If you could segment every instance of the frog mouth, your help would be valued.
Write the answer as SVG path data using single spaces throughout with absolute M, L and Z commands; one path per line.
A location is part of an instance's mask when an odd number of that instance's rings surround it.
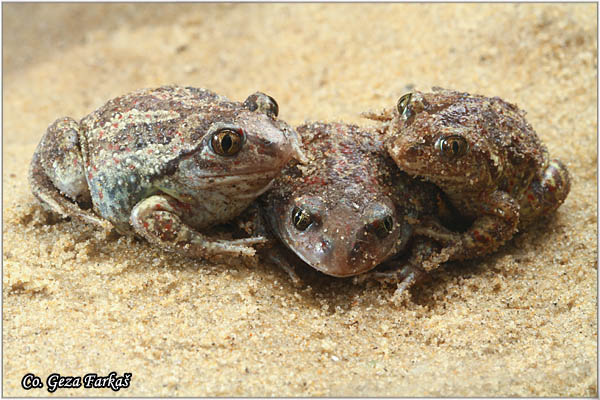
M 282 241 L 285 245 L 294 255 L 308 266 L 317 270 L 327 275 L 340 278 L 355 276 L 370 271 L 386 259 L 379 254 L 375 254 L 371 257 L 353 257 L 348 251 L 344 250 L 345 246 L 336 239 L 313 238 L 308 245 L 308 248 L 295 240 L 293 236 L 286 232 Z
M 237 184 L 261 179 L 268 180 L 266 179 L 272 180 L 277 175 L 281 168 L 274 168 L 272 169 L 267 169 L 245 173 L 237 173 L 234 175 L 222 174 L 208 175 L 204 175 L 198 178 L 200 181 L 209 181 L 207 187 L 218 185 Z
M 438 184 L 451 184 L 460 183 L 469 178 L 464 175 L 454 175 L 456 176 L 446 175 L 426 174 L 420 173 L 419 176 L 425 179 Z
M 263 177 L 271 179 L 278 175 L 282 168 L 279 166 L 275 166 L 272 168 L 267 168 L 246 172 L 198 173 L 192 173 L 185 175 L 181 175 L 181 179 L 185 180 L 185 181 L 194 183 L 194 187 L 200 187 L 207 181 L 207 186 L 218 185 L 222 182 L 226 184 L 229 183 L 236 184 L 245 181 Z
M 274 182 L 274 177 L 265 176 L 265 172 L 255 172 L 257 173 L 239 174 L 233 177 L 225 175 L 220 176 L 225 179 L 214 182 L 211 178 L 219 178 L 219 176 L 214 176 L 202 177 L 199 184 L 195 183 L 190 186 L 189 181 L 186 186 L 193 188 L 193 190 L 204 190 L 211 191 L 215 193 L 219 193 L 237 201 L 243 201 L 247 200 L 251 201 L 255 199 L 271 188 Z M 179 193 L 167 187 L 159 187 L 159 190 L 179 200 L 184 203 L 195 203 L 193 196 L 183 196 Z M 251 175 L 260 175 L 260 178 L 253 179 L 246 179 Z M 223 186 L 228 187 L 232 187 L 232 191 L 222 188 Z M 239 183 L 243 183 L 244 185 L 235 186 Z
M 377 266 L 377 262 L 372 263 L 372 265 L 368 265 L 365 263 L 360 263 L 352 266 L 349 262 L 344 262 L 343 260 L 327 261 L 317 260 L 319 259 L 309 260 L 304 254 L 293 249 L 290 249 L 300 260 L 309 266 L 327 275 L 339 278 L 343 278 L 355 276 L 362 273 L 367 272 Z

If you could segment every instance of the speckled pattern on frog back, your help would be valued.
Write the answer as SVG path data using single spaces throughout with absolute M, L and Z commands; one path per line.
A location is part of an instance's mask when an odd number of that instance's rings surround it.
M 78 123 L 69 117 L 60 119 L 49 127 L 34 154 L 29 175 L 33 193 L 53 211 L 102 226 L 112 225 L 121 233 L 135 233 L 166 249 L 197 257 L 222 253 L 253 254 L 253 250 L 245 245 L 261 242 L 264 238 L 233 241 L 212 240 L 195 231 L 229 220 L 237 215 L 268 188 L 273 179 L 292 157 L 303 159 L 296 132 L 284 122 L 277 119 L 278 107 L 274 99 L 259 92 L 248 97 L 244 103 L 233 102 L 208 90 L 188 87 L 166 86 L 155 89 L 143 89 L 111 100 Z M 86 209 L 91 204 L 93 211 Z
M 370 133 L 357 126 L 338 123 L 326 123 L 314 122 L 296 128 L 302 139 L 305 153 L 309 161 L 306 165 L 291 165 L 285 168 L 271 190 L 262 197 L 268 222 L 277 237 L 307 264 L 327 274 L 340 277 L 357 275 L 368 271 L 399 252 L 404 250 L 421 215 L 437 213 L 438 190 L 432 185 L 412 180 L 398 169 L 384 149 L 381 135 Z
M 165 192 L 186 203 L 204 207 L 206 212 L 195 218 L 192 225 L 201 229 L 207 225 L 226 221 L 243 210 L 253 198 L 257 197 L 275 175 L 277 165 L 261 165 L 265 160 L 239 160 L 223 162 L 222 157 L 210 153 L 206 135 L 211 125 L 222 121 L 235 122 L 239 117 L 241 105 L 205 89 L 174 87 L 165 87 L 155 90 L 146 90 L 115 98 L 82 120 L 80 137 L 83 158 L 87 168 L 92 200 L 99 214 L 113 222 L 121 232 L 129 230 L 129 214 L 134 205 L 141 199 L 159 191 Z M 267 154 L 274 157 L 276 151 L 258 142 L 255 146 L 257 155 Z M 191 155 L 199 150 L 204 153 L 192 160 Z M 251 125 L 259 125 L 260 121 L 253 121 Z M 220 204 L 213 204 L 215 197 Z M 210 190 L 202 191 L 202 186 Z
M 401 97 L 396 109 L 374 118 L 388 121 L 385 127 L 388 135 L 387 147 L 391 155 L 402 170 L 412 175 L 421 177 L 439 186 L 464 215 L 476 218 L 472 228 L 459 238 L 455 235 L 456 252 L 452 258 L 467 258 L 479 256 L 492 251 L 512 237 L 519 227 L 524 227 L 540 216 L 554 211 L 565 200 L 570 188 L 569 172 L 559 160 L 549 160 L 547 150 L 525 118 L 525 112 L 497 97 L 492 98 L 436 88 L 432 93 L 414 92 Z

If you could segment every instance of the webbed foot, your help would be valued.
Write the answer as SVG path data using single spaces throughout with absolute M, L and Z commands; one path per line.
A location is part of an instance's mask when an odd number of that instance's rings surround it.
M 559 159 L 554 159 L 549 162 L 540 179 L 533 180 L 523 195 L 521 201 L 520 215 L 521 219 L 519 226 L 524 227 L 540 216 L 549 214 L 557 209 L 564 201 L 569 193 L 571 184 L 569 173 L 565 165 Z

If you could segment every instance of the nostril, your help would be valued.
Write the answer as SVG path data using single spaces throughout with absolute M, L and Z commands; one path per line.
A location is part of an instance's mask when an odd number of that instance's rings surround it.
M 422 150 L 420 146 L 412 146 L 407 149 L 405 156 L 409 158 L 417 158 L 421 156 Z
M 271 147 L 275 144 L 274 141 L 270 140 L 266 138 L 261 139 L 262 143 L 261 144 L 266 147 Z
M 326 238 L 323 238 L 320 242 L 321 251 L 325 253 L 327 253 L 331 251 L 333 247 L 332 245 L 332 241 Z

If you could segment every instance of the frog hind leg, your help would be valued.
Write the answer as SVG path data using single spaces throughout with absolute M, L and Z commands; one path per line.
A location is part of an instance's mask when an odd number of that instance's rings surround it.
M 189 206 L 165 194 L 159 194 L 144 199 L 135 205 L 130 216 L 130 222 L 136 233 L 150 242 L 168 251 L 176 252 L 189 257 L 207 259 L 211 257 L 216 258 L 220 256 L 254 256 L 256 250 L 249 245 L 266 243 L 268 239 L 260 236 L 234 240 L 224 240 L 212 239 L 198 232 L 183 222 L 181 218 L 189 208 Z
M 28 178 L 33 193 L 47 208 L 65 217 L 74 217 L 91 224 L 110 230 L 112 226 L 109 222 L 100 218 L 93 213 L 81 207 L 81 205 L 91 205 L 90 194 L 85 176 L 84 166 L 79 144 L 79 124 L 73 119 L 67 117 L 59 119 L 50 125 L 36 149 L 30 165 Z
M 549 214 L 556 210 L 565 200 L 570 190 L 571 183 L 569 174 L 565 165 L 558 158 L 550 161 L 539 179 L 534 179 L 523 194 L 521 201 L 521 216 L 520 227 L 526 226 L 540 216 Z
M 482 201 L 482 205 L 478 212 L 478 216 L 464 233 L 450 231 L 435 219 L 429 219 L 415 228 L 415 233 L 428 237 L 443 244 L 442 252 L 443 258 L 438 258 L 439 261 L 461 260 L 481 257 L 494 251 L 510 239 L 518 231 L 519 215 L 519 207 L 514 200 L 507 193 L 500 191 L 495 191 L 489 195 Z
M 410 262 L 406 264 L 393 265 L 384 271 L 373 270 L 355 277 L 353 281 L 355 284 L 373 280 L 383 283 L 392 284 L 397 284 L 396 294 L 399 294 L 416 284 L 422 281 L 425 276 L 427 276 L 427 272 L 420 268 L 416 265 Z M 385 265 L 391 265 L 391 262 L 386 262 Z

